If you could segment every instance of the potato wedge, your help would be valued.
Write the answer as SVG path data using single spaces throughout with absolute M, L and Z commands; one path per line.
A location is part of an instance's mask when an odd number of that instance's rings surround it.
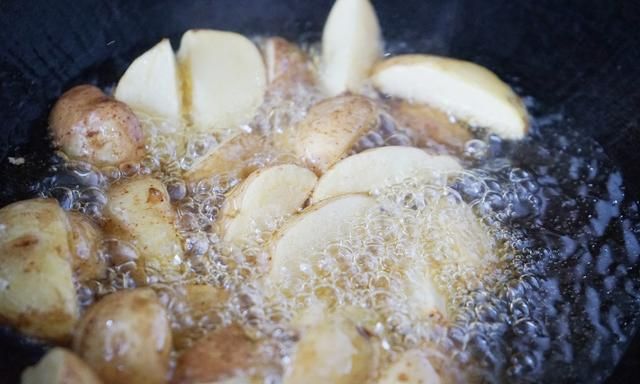
M 35 365 L 27 368 L 21 375 L 21 384 L 101 384 L 102 382 L 89 366 L 72 352 L 62 348 L 53 348 L 47 352 L 45 356 Z
M 73 350 L 88 363 L 105 383 L 150 384 L 168 382 L 170 356 L 172 341 L 169 323 L 165 310 L 152 290 L 148 288 L 121 291 L 108 295 L 90 307 L 80 321 L 74 335 Z
M 321 80 L 327 94 L 334 96 L 347 91 L 358 92 L 363 82 L 368 76 L 373 65 L 382 55 L 382 43 L 380 27 L 373 7 L 368 0 L 337 0 L 334 4 L 326 21 L 323 32 L 322 39 L 321 68 Z
M 163 281 L 171 281 L 178 277 L 183 250 L 182 245 L 175 226 L 175 212 L 170 203 L 170 199 L 165 187 L 159 180 L 146 176 L 126 180 L 112 186 L 108 192 L 108 202 L 105 207 L 104 214 L 107 220 L 105 224 L 105 232 L 114 237 L 129 242 L 137 248 L 144 270 L 148 276 L 154 276 Z
M 306 85 L 311 85 L 314 81 L 314 76 L 310 60 L 304 52 L 296 45 L 280 37 L 271 37 L 264 42 L 263 49 L 263 54 L 266 67 L 268 86 L 270 92 L 277 90 L 281 92 L 291 92 L 292 88 L 299 84 Z
M 414 102 L 427 104 L 447 112 L 473 126 L 483 127 L 496 134 L 507 139 L 520 139 L 526 134 L 528 126 L 527 111 L 520 99 L 511 88 L 488 69 L 470 62 L 429 55 L 399 55 L 386 60 L 376 65 L 373 70 L 372 77 L 373 83 L 382 93 Z
M 362 194 L 351 194 L 328 199 L 309 207 L 286 221 L 271 240 L 270 251 L 270 260 L 271 264 L 268 278 L 274 286 L 280 287 L 286 291 L 290 284 L 296 284 L 293 280 L 305 278 L 306 270 L 316 263 L 317 252 L 321 252 L 332 243 L 338 240 L 347 233 L 351 224 L 375 206 L 375 199 Z
M 240 245 L 254 237 L 257 231 L 272 230 L 276 228 L 270 228 L 275 220 L 292 214 L 301 208 L 315 186 L 317 181 L 316 175 L 306 168 L 291 164 L 284 164 L 261 169 L 254 172 L 241 184 L 234 189 L 226 199 L 220 214 L 219 225 L 223 239 L 228 242 Z
M 135 59 L 129 66 L 118 82 L 114 95 L 116 99 L 128 104 L 132 109 L 154 117 L 165 119 L 175 123 L 182 119 L 182 97 L 181 82 L 175 56 L 170 43 L 168 39 L 163 39 L 153 47 Z M 166 127 L 176 128 L 182 126 L 177 124 L 170 124 Z
M 360 137 L 376 127 L 379 123 L 379 115 L 376 107 L 372 101 L 364 97 L 347 95 L 326 99 L 310 108 L 306 117 L 298 125 L 293 138 L 283 144 L 312 170 L 318 175 L 323 173 L 347 153 Z
M 266 72 L 259 50 L 250 40 L 236 33 L 211 30 L 189 30 L 183 35 L 178 53 L 178 58 L 185 82 L 186 104 L 190 111 L 190 115 L 196 131 L 219 133 L 229 130 L 234 131 L 252 118 L 263 100 L 266 86 Z
M 398 383 L 409 384 L 440 384 L 442 381 L 440 376 L 436 371 L 424 353 L 418 350 L 412 350 L 402 353 L 398 359 L 384 371 L 377 383 L 380 384 L 394 384 Z
M 264 150 L 266 143 L 264 138 L 254 134 L 239 133 L 227 139 L 214 148 L 207 154 L 197 160 L 184 174 L 186 180 L 193 182 L 212 177 L 219 174 L 228 173 L 233 173 L 240 178 L 245 178 L 257 168 L 249 166 L 248 161 L 258 153 Z
M 283 384 L 295 384 L 299 383 L 316 384 L 330 383 L 339 384 L 354 384 L 365 383 L 374 369 L 376 351 L 369 333 L 353 318 L 341 312 L 327 315 L 320 314 L 320 319 L 316 318 L 316 323 L 301 331 L 301 337 L 295 348 L 291 361 L 283 380 Z
M 77 281 L 82 282 L 94 279 L 104 278 L 106 272 L 106 263 L 99 253 L 100 243 L 102 239 L 102 235 L 99 228 L 87 217 L 77 212 L 69 212 L 69 218 L 71 233 L 72 263 L 74 274 Z
M 426 147 L 433 146 L 433 144 L 442 145 L 458 153 L 462 152 L 467 141 L 471 140 L 473 137 L 469 129 L 459 122 L 451 120 L 449 116 L 444 112 L 425 104 L 412 103 L 402 100 L 392 100 L 389 102 L 390 108 L 390 113 L 398 126 L 408 132 L 417 147 Z
M 79 311 L 73 277 L 71 261 L 72 257 L 70 227 L 67 216 L 54 199 L 34 199 L 14 203 L 0 209 L 0 323 L 14 327 L 25 334 L 57 342 L 67 342 L 79 317 Z
M 212 332 L 203 338 L 179 357 L 172 382 L 174 384 L 209 383 L 226 383 L 228 379 L 231 382 L 251 382 L 249 370 L 259 371 L 259 366 L 264 358 L 259 352 L 259 344 L 248 337 L 240 327 L 233 325 Z
M 409 177 L 417 175 L 430 175 L 431 171 L 434 177 L 441 175 L 445 175 L 450 172 L 461 171 L 462 167 L 455 158 L 444 155 L 431 155 L 420 149 L 411 147 L 389 146 L 387 147 L 374 148 L 346 158 L 337 163 L 325 173 L 320 178 L 311 198 L 312 203 L 343 194 L 363 192 L 364 193 L 371 192 L 386 185 L 397 183 Z
M 49 124 L 55 146 L 60 148 L 63 152 L 71 158 L 89 162 L 97 166 L 114 165 L 139 160 L 143 153 L 144 145 L 144 136 L 139 122 L 136 116 L 126 104 L 108 97 L 99 88 L 89 85 L 80 85 L 69 90 L 60 97 L 52 109 L 49 118 Z

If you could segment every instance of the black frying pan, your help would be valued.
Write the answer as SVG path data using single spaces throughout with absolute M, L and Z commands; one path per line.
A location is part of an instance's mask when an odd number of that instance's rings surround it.
M 566 118 L 553 129 L 578 131 L 581 136 L 591 136 L 602 144 L 608 157 L 621 169 L 625 179 L 626 204 L 640 196 L 640 94 L 640 3 L 633 1 L 557 1 L 467 0 L 405 0 L 401 1 L 374 1 L 386 39 L 407 44 L 393 44 L 394 52 L 418 51 L 442 54 L 475 61 L 492 69 L 513 84 L 520 92 L 537 100 L 535 112 L 540 115 L 560 113 Z M 58 161 L 49 145 L 46 132 L 46 118 L 52 103 L 61 92 L 78 83 L 92 82 L 105 87 L 113 84 L 133 58 L 165 35 L 177 39 L 184 30 L 197 27 L 235 30 L 247 34 L 273 34 L 296 40 L 317 41 L 332 0 L 191 0 L 187 1 L 149 0 L 80 1 L 76 0 L 2 0 L 0 7 L 0 206 L 35 195 L 38 187 L 35 181 L 46 175 L 51 165 Z M 576 351 L 578 359 L 570 366 L 549 359 L 544 377 L 545 382 L 602 382 L 621 358 L 615 353 L 593 361 Z M 38 360 L 44 348 L 3 328 L 0 337 L 0 382 L 16 382 L 22 369 Z M 640 359 L 640 340 L 635 340 L 610 380 L 614 382 L 637 381 L 633 375 Z M 622 323 L 625 332 L 632 333 L 638 320 L 629 315 Z M 20 167 L 9 164 L 7 156 L 25 156 L 26 164 Z M 638 299 L 621 291 L 615 300 L 634 304 Z M 605 347 L 614 343 L 625 344 L 624 340 L 605 340 L 600 343 Z M 627 274 L 632 276 L 638 273 L 634 266 L 627 266 Z

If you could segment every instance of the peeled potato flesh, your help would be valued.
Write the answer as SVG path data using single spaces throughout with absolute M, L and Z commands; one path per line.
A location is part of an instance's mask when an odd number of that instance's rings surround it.
M 27 368 L 21 375 L 21 384 L 101 384 L 102 382 L 87 364 L 78 357 L 72 352 L 62 348 L 53 348 L 35 365 Z
M 14 327 L 25 334 L 57 342 L 65 342 L 69 339 L 79 316 L 79 311 L 73 277 L 71 260 L 72 256 L 70 226 L 66 214 L 54 199 L 34 199 L 14 203 L 0 209 L 0 322 Z
M 132 290 L 120 291 L 106 296 L 91 306 L 83 316 L 74 334 L 73 350 L 88 363 L 105 383 L 124 384 L 159 384 L 168 382 L 170 358 L 172 343 L 170 327 L 166 312 L 154 292 L 148 288 L 139 288 Z
M 418 350 L 411 350 L 401 354 L 397 360 L 383 372 L 381 377 L 377 383 L 380 384 L 394 384 L 398 383 L 409 384 L 440 384 L 442 381 L 440 376 L 436 371 L 424 353 Z
M 488 69 L 470 62 L 430 55 L 399 55 L 386 60 L 376 65 L 371 73 L 374 86 L 384 94 L 417 103 L 427 104 L 449 113 L 473 126 L 483 127 L 500 136 L 509 139 L 520 139 L 526 134 L 528 126 L 527 111 L 520 99 L 511 88 Z

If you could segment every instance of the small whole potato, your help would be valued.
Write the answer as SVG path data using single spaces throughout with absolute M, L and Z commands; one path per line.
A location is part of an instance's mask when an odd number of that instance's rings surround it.
M 73 350 L 88 363 L 105 383 L 148 384 L 165 383 L 168 379 L 170 367 L 170 354 L 172 346 L 172 340 L 170 327 L 166 312 L 154 291 L 148 288 L 121 291 L 108 295 L 90 307 L 79 322 L 73 340 Z
M 21 384 L 101 384 L 102 382 L 87 364 L 73 353 L 63 348 L 53 348 L 35 365 L 26 369 L 21 376 Z
M 142 154 L 143 144 L 143 134 L 140 123 L 135 115 L 127 105 L 109 97 L 96 87 L 89 85 L 81 85 L 73 88 L 63 94 L 54 105 L 49 117 L 49 124 L 55 145 L 71 158 L 86 161 L 98 166 L 111 165 L 117 165 L 126 162 L 137 161 Z

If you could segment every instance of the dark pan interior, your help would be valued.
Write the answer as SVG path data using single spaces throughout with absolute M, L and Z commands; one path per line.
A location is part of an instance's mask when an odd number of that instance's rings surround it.
M 640 3 L 633 1 L 597 1 L 423 0 L 383 1 L 374 1 L 386 39 L 407 44 L 393 44 L 394 52 L 420 51 L 443 54 L 474 61 L 489 67 L 513 84 L 520 92 L 538 100 L 540 113 L 562 113 L 568 126 L 598 140 L 611 158 L 623 170 L 627 196 L 640 196 L 640 91 Z M 51 104 L 62 91 L 77 83 L 89 81 L 105 86 L 112 84 L 125 69 L 130 60 L 164 36 L 171 36 L 175 45 L 183 30 L 197 27 L 235 30 L 247 34 L 266 34 L 281 35 L 293 40 L 317 40 L 332 0 L 181 0 L 105 0 L 99 1 L 49 0 L 3 0 L 0 6 L 0 206 L 33 195 L 34 183 L 56 159 L 49 145 L 46 130 L 46 117 Z M 38 360 L 42 348 L 4 329 L 0 335 L 0 382 L 15 382 L 22 368 Z M 632 373 L 638 366 L 640 340 L 635 340 L 610 382 L 623 382 L 633 379 Z M 9 164 L 7 156 L 25 156 L 26 164 L 20 167 Z

